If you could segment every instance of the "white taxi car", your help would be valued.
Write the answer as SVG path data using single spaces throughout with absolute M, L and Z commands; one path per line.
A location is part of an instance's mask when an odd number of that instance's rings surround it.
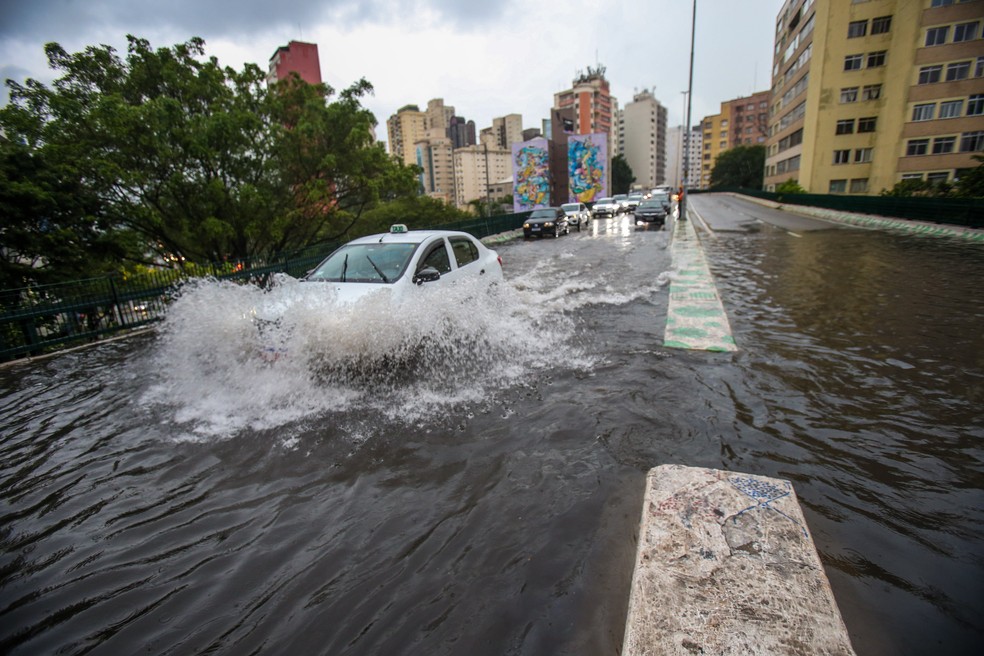
M 402 223 L 391 227 L 389 232 L 355 239 L 338 248 L 302 279 L 307 282 L 332 284 L 340 302 L 353 301 L 382 288 L 390 289 L 396 297 L 402 297 L 415 287 L 425 285 L 445 285 L 460 279 L 482 278 L 490 283 L 501 281 L 503 276 L 500 256 L 469 233 L 441 230 L 409 230 Z

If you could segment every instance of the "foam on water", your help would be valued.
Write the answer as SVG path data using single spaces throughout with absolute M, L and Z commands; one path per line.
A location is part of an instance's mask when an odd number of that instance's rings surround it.
M 183 439 L 210 439 L 234 436 L 242 431 L 275 430 L 291 445 L 290 427 L 314 419 L 320 421 L 371 416 L 409 423 L 440 421 L 441 415 L 463 404 L 490 404 L 502 388 L 534 379 L 538 371 L 555 366 L 590 370 L 593 361 L 568 342 L 577 327 L 570 311 L 591 302 L 613 302 L 613 293 L 584 281 L 536 286 L 536 275 L 515 283 L 506 281 L 489 290 L 485 286 L 461 281 L 452 287 L 423 286 L 405 303 L 391 298 L 387 287 L 354 303 L 338 304 L 331 284 L 304 283 L 285 276 L 276 279 L 270 289 L 208 280 L 187 285 L 175 300 L 162 327 L 154 359 L 160 378 L 144 396 L 145 403 L 162 408 Z M 634 290 L 632 298 L 648 290 Z

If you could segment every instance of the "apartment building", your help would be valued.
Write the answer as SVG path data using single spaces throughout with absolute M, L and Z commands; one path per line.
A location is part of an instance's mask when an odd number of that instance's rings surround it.
M 665 184 L 677 189 L 684 185 L 684 169 L 689 166 L 689 175 L 686 176 L 688 187 L 697 188 L 700 179 L 702 143 L 702 133 L 701 126 L 695 126 L 691 129 L 688 142 L 684 126 L 680 125 L 667 130 L 667 162 Z M 689 157 L 686 151 L 689 147 Z
M 421 193 L 446 203 L 452 203 L 454 199 L 454 188 L 455 182 L 454 171 L 453 144 L 446 131 L 438 127 L 426 129 L 423 138 L 414 143 L 416 163 L 421 169 L 419 177 Z
M 701 134 L 701 152 L 699 158 L 700 163 L 698 175 L 690 179 L 691 187 L 707 190 L 710 186 L 711 174 L 716 160 L 719 155 L 730 148 L 731 139 L 729 135 L 730 115 L 730 103 L 721 103 L 722 113 L 704 117 L 700 124 Z
M 667 110 L 653 95 L 649 90 L 633 95 L 633 100 L 618 112 L 618 152 L 627 162 L 635 177 L 635 184 L 650 190 L 656 186 L 666 184 L 667 174 Z
M 300 79 L 311 84 L 320 84 L 322 80 L 320 68 L 320 63 L 317 44 L 297 41 L 291 41 L 285 46 L 280 46 L 270 58 L 267 79 L 268 84 L 285 78 L 292 73 L 297 73 Z
M 876 195 L 906 178 L 952 183 L 962 171 L 976 166 L 973 156 L 984 151 L 984 0 L 787 0 L 777 16 L 765 186 L 767 191 L 792 178 L 809 192 Z
M 387 132 L 389 153 L 407 165 L 417 164 L 417 155 L 414 145 L 425 137 L 426 123 L 426 114 L 420 111 L 418 105 L 406 105 L 398 110 L 396 114 L 390 116 L 387 120 Z
M 754 93 L 750 96 L 737 98 L 727 102 L 727 112 L 730 116 L 729 143 L 730 149 L 739 146 L 764 145 L 769 133 L 768 111 L 771 92 L 766 90 Z
M 478 199 L 486 199 L 491 193 L 491 185 L 511 177 L 512 173 L 512 165 L 511 150 L 494 148 L 481 144 L 453 150 L 454 192 L 454 204 L 461 209 L 467 207 L 469 202 Z
M 573 134 L 608 133 L 611 143 L 615 143 L 614 120 L 616 114 L 613 109 L 615 100 L 610 94 L 610 86 L 605 76 L 605 67 L 600 65 L 596 68 L 588 67 L 586 73 L 582 72 L 572 81 L 572 88 L 554 94 L 554 109 L 572 109 L 574 113 L 573 124 Z

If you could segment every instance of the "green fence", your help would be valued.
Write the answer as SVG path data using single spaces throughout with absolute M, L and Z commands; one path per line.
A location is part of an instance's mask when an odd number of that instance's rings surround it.
M 300 277 L 315 266 L 340 244 L 327 244 L 317 249 L 305 251 L 286 257 L 217 264 L 185 270 L 164 270 L 140 276 L 112 276 L 59 284 L 39 285 L 27 288 L 0 291 L 0 362 L 47 353 L 70 346 L 96 340 L 107 335 L 148 325 L 161 320 L 179 284 L 193 277 L 205 277 L 264 285 L 272 274 L 279 273 Z M 434 229 L 458 230 L 481 238 L 519 228 L 529 213 L 522 213 L 476 219 L 430 227 Z
M 929 222 L 974 228 L 984 228 L 984 198 L 945 198 L 865 196 L 829 194 L 780 194 L 762 191 L 736 188 L 737 189 L 709 190 L 713 193 L 719 191 L 738 193 L 788 205 L 799 205 L 817 207 L 831 210 Z M 689 193 L 708 193 L 694 190 Z

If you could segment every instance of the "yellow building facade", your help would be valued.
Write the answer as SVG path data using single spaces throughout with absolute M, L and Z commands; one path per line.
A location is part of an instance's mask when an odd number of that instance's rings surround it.
M 731 137 L 730 130 L 730 113 L 728 104 L 722 103 L 721 107 L 722 112 L 718 114 L 704 117 L 701 123 L 702 135 L 700 173 L 699 186 L 693 184 L 689 186 L 705 189 L 710 188 L 711 175 L 716 159 L 720 154 L 729 149 Z
M 787 0 L 777 18 L 765 179 L 765 189 L 771 191 L 782 182 L 793 179 L 809 192 L 875 195 L 907 178 L 952 183 L 962 171 L 978 165 L 972 158 L 984 149 L 984 0 Z

